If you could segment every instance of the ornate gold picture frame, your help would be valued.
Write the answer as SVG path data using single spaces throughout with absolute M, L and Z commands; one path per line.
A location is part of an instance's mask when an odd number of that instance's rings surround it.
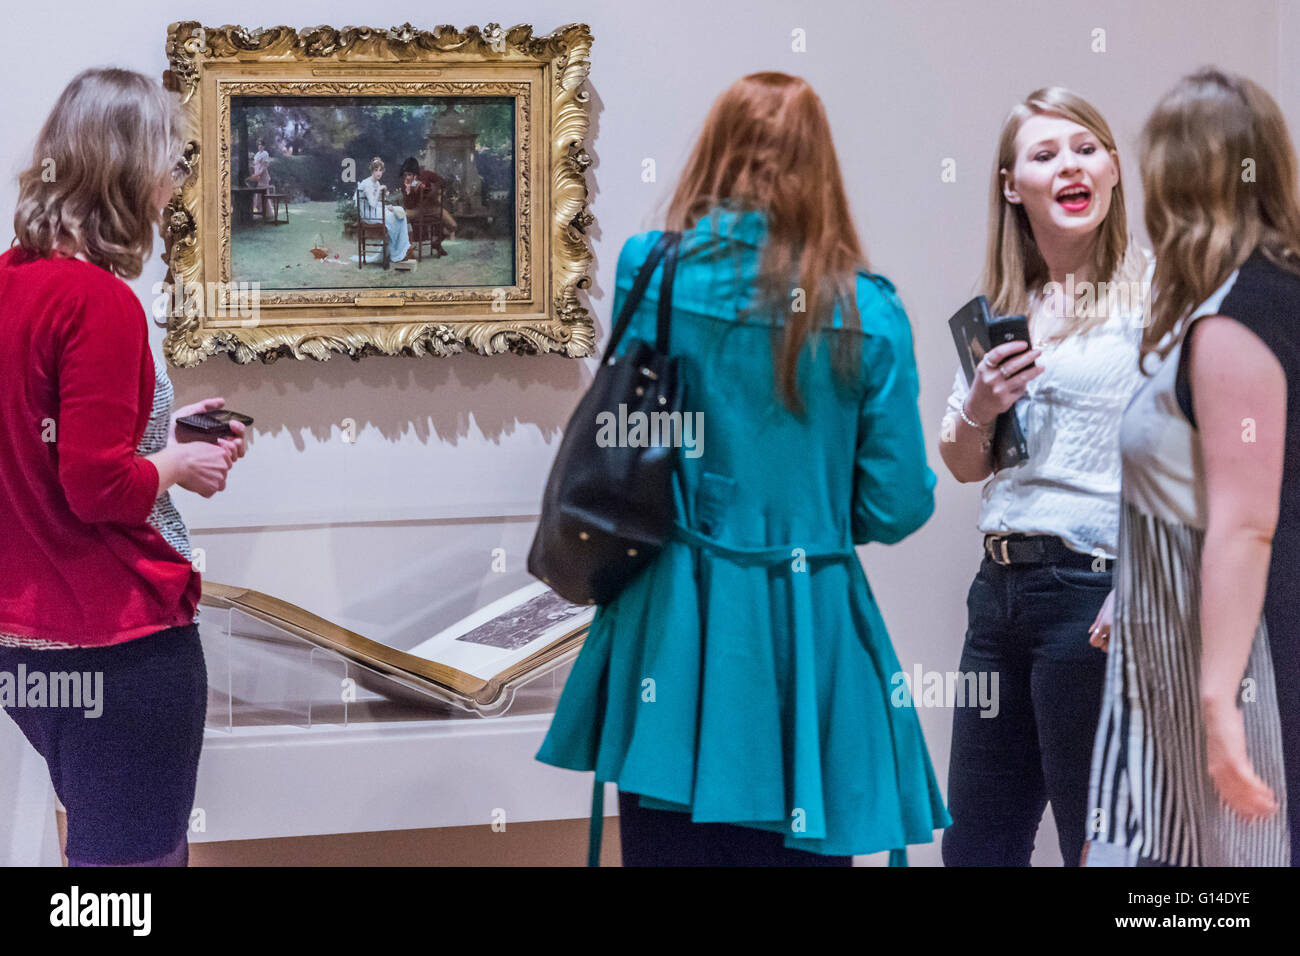
M 223 351 L 236 362 L 376 355 L 557 352 L 574 358 L 592 354 L 595 330 L 578 293 L 589 286 L 587 152 L 590 29 L 577 23 L 536 38 L 530 26 L 416 29 L 207 27 L 185 20 L 168 27 L 164 84 L 182 97 L 187 142 L 165 223 L 168 311 L 167 362 L 192 367 Z

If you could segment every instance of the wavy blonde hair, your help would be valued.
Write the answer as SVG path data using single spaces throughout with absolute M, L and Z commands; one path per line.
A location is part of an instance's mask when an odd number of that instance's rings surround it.
M 979 286 L 997 315 L 1028 314 L 1052 277 L 1035 240 L 1024 205 L 1008 202 L 1003 191 L 1002 170 L 1014 170 L 1016 155 L 1016 139 L 1024 122 L 1036 115 L 1056 115 L 1080 124 L 1095 136 L 1119 168 L 1118 152 L 1113 134 L 1101 114 L 1083 98 L 1060 86 L 1036 89 L 1009 111 L 999 135 L 989 194 L 989 226 L 983 275 Z M 1096 281 L 1112 284 L 1117 280 L 1138 283 L 1147 261 L 1129 237 L 1122 176 L 1113 188 L 1107 216 L 1099 226 L 1092 267 Z M 1091 314 L 1080 315 L 1065 325 L 1057 338 L 1083 332 L 1106 321 L 1110 308 L 1098 308 Z M 1108 303 L 1113 308 L 1117 300 L 1113 294 Z
M 1297 190 L 1297 160 L 1282 113 L 1270 95 L 1250 80 L 1205 67 L 1183 78 L 1160 100 L 1144 126 L 1141 138 L 1141 171 L 1145 195 L 1145 221 L 1156 255 L 1152 320 L 1142 336 L 1141 357 L 1155 351 L 1162 359 L 1174 346 L 1178 324 L 1228 278 L 1258 246 L 1279 266 L 1300 274 L 1300 201 Z
M 88 69 L 77 75 L 62 92 L 36 139 L 31 165 L 18 176 L 19 192 L 14 218 L 15 243 L 31 254 L 46 258 L 61 246 L 74 250 L 91 262 L 124 278 L 136 278 L 152 251 L 155 226 L 160 224 L 160 210 L 154 207 L 155 192 L 175 168 L 182 154 L 179 108 L 176 97 L 142 74 L 118 68 Z

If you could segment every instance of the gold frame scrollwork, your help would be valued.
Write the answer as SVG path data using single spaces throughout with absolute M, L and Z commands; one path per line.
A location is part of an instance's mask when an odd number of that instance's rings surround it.
M 166 293 L 171 301 L 164 355 L 172 366 L 191 367 L 220 352 L 242 364 L 284 357 L 326 359 L 339 352 L 355 359 L 370 355 L 431 355 L 557 352 L 575 358 L 594 354 L 594 327 L 578 293 L 590 286 L 590 261 L 586 136 L 589 128 L 587 81 L 591 35 L 587 25 L 572 24 L 538 37 L 529 26 L 416 29 L 407 24 L 389 29 L 205 27 L 195 21 L 180 21 L 167 28 L 165 85 L 180 95 L 185 126 L 184 179 L 165 212 Z M 259 293 L 259 318 L 253 322 L 194 307 L 179 290 L 216 288 L 219 303 L 229 297 L 230 267 L 231 95 L 507 95 L 516 101 L 516 282 L 504 290 L 464 287 L 279 290 Z

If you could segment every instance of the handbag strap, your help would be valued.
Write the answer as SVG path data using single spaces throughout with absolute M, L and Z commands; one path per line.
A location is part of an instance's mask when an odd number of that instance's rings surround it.
M 681 238 L 681 233 L 672 233 L 676 238 L 664 254 L 663 271 L 659 288 L 656 339 L 656 349 L 662 355 L 668 355 L 673 292 L 677 259 L 677 254 Z
M 637 307 L 642 299 L 660 260 L 669 257 L 665 264 L 665 276 L 666 288 L 661 284 L 658 324 L 657 346 L 661 340 L 666 344 L 666 328 L 671 309 L 672 276 L 675 271 L 675 250 L 681 238 L 681 232 L 665 231 L 659 237 L 636 276 L 633 286 L 626 299 L 614 324 L 609 341 L 601 358 L 602 365 L 606 363 L 621 340 Z M 665 309 L 665 300 L 669 303 Z

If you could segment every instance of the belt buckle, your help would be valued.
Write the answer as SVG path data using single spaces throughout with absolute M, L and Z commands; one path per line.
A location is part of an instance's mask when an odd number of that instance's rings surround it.
M 1007 550 L 1008 537 L 1004 535 L 991 535 L 990 540 L 986 549 L 994 562 L 1003 565 L 1009 565 L 1011 562 Z

